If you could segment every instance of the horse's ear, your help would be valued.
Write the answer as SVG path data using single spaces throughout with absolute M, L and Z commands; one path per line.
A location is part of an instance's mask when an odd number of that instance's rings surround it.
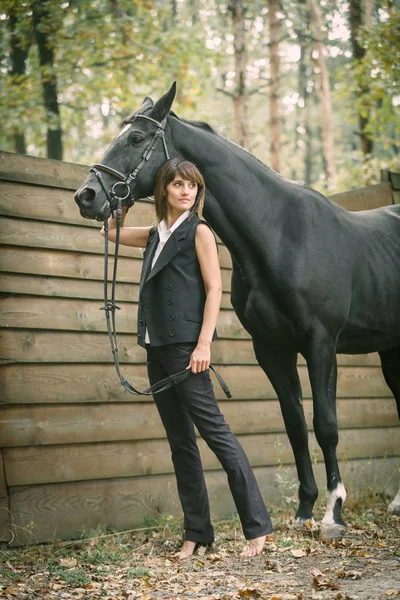
M 154 105 L 154 103 L 152 99 L 150 97 L 146 96 L 143 101 L 142 105 L 139 110 L 138 112 L 140 113 L 144 113 L 148 110 L 152 109 Z
M 174 82 L 169 91 L 165 94 L 158 100 L 154 106 L 152 113 L 152 117 L 157 121 L 162 122 L 169 112 L 175 97 L 176 93 L 176 82 Z

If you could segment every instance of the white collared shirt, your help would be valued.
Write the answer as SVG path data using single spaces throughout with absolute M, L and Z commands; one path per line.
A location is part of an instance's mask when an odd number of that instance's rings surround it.
M 190 210 L 188 209 L 176 220 L 169 229 L 164 219 L 159 224 L 157 228 L 159 236 L 159 242 L 156 249 L 152 262 L 151 268 L 152 270 L 163 249 L 166 243 L 174 231 L 188 218 L 190 214 Z M 146 326 L 145 341 L 146 344 L 150 344 L 150 340 L 147 328 Z

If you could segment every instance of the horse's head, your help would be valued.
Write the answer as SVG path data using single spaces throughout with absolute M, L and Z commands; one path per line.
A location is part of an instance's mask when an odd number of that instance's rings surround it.
M 176 93 L 176 84 L 174 83 L 169 91 L 154 104 L 150 98 L 146 97 L 140 109 L 124 120 L 122 128 L 104 155 L 102 162 L 93 166 L 89 175 L 73 196 L 83 217 L 103 221 L 109 217 L 112 209 L 116 208 L 118 198 L 122 200 L 123 204 L 132 205 L 135 199 L 152 195 L 154 188 L 156 171 L 168 157 L 168 149 L 164 139 L 164 132 L 169 112 Z

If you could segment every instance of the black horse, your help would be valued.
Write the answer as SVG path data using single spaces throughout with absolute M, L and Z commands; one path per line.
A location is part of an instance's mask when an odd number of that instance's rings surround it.
M 124 120 L 124 126 L 106 153 L 102 164 L 94 165 L 91 173 L 76 193 L 75 198 L 83 217 L 102 221 L 108 218 L 117 196 L 125 202 L 152 195 L 156 171 L 168 156 L 180 156 L 195 163 L 204 175 L 206 186 L 205 217 L 229 250 L 233 264 L 231 301 L 241 323 L 252 337 L 256 358 L 270 380 L 278 396 L 287 432 L 293 449 L 299 480 L 299 504 L 294 523 L 300 524 L 310 519 L 318 493 L 308 447 L 308 434 L 302 406 L 302 393 L 297 368 L 298 352 L 306 359 L 312 390 L 315 434 L 324 456 L 327 478 L 327 505 L 321 528 L 325 535 L 340 535 L 346 530 L 340 512 L 346 493 L 340 476 L 336 453 L 338 434 L 336 411 L 337 353 L 353 354 L 379 352 L 384 377 L 396 400 L 400 416 L 400 205 L 353 213 L 340 207 L 319 193 L 299 183 L 287 180 L 266 166 L 251 154 L 219 135 L 207 124 L 181 120 L 170 110 L 175 96 L 175 85 L 155 104 L 147 96 L 140 110 Z M 400 510 L 400 495 L 391 508 Z

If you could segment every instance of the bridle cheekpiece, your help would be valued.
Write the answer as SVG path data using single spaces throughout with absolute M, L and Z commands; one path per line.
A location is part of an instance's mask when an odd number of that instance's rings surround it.
M 156 147 L 158 140 L 162 139 L 164 150 L 167 160 L 170 158 L 167 146 L 165 140 L 165 129 L 167 116 L 160 122 L 145 115 L 139 114 L 135 116 L 134 120 L 142 119 L 153 124 L 157 129 L 154 135 L 144 150 L 139 164 L 127 175 L 125 175 L 116 169 L 102 163 L 94 163 L 90 169 L 97 177 L 106 196 L 112 211 L 122 206 L 125 201 L 129 200 L 126 204 L 130 207 L 134 205 L 135 199 L 132 195 L 130 184 L 135 180 L 143 166 L 151 157 Z M 111 175 L 118 180 L 107 189 L 102 173 Z

